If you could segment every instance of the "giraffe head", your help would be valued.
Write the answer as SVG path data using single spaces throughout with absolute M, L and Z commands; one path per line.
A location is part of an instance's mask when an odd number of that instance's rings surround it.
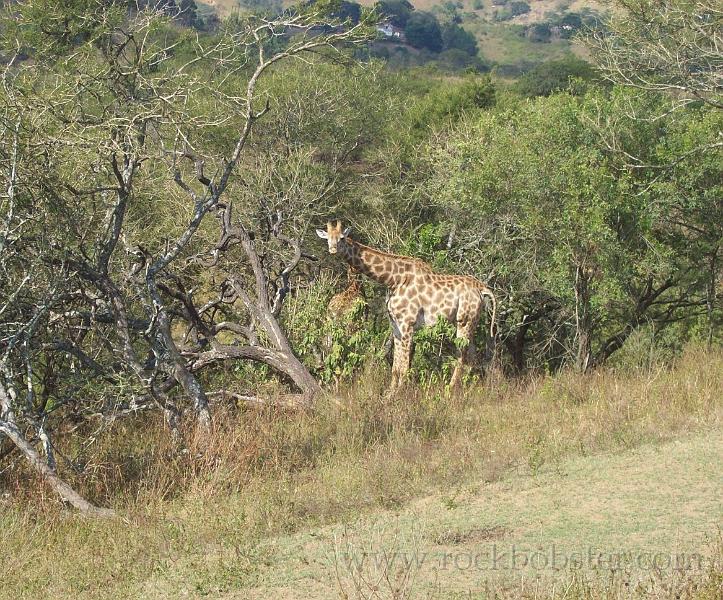
M 339 246 L 347 237 L 351 231 L 351 227 L 348 227 L 342 231 L 341 221 L 337 220 L 335 226 L 330 222 L 327 223 L 326 230 L 317 229 L 316 231 L 318 236 L 322 239 L 326 239 L 328 243 L 328 247 L 330 254 L 336 254 Z

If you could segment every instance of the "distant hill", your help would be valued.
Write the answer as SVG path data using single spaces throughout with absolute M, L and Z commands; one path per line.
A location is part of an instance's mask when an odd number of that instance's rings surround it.
M 514 78 L 545 61 L 560 58 L 572 53 L 585 58 L 584 48 L 574 39 L 576 33 L 588 23 L 605 14 L 609 9 L 603 0 L 409 0 L 417 11 L 427 11 L 435 15 L 440 22 L 453 21 L 473 35 L 477 42 L 480 58 L 501 76 Z M 273 7 L 281 5 L 279 0 L 197 0 L 200 12 L 213 11 L 224 17 L 237 8 Z M 383 56 L 393 62 L 413 64 L 420 60 L 418 52 L 398 40 L 389 40 Z M 359 0 L 359 4 L 372 7 L 377 0 Z M 282 0 L 285 5 L 293 4 L 288 0 Z
M 225 16 L 239 6 L 238 0 L 207 0 L 201 1 L 197 0 L 197 5 L 201 6 L 204 5 L 216 11 L 221 16 Z

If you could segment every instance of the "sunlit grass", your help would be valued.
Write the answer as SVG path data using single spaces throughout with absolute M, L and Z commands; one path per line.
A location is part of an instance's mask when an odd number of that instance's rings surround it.
M 409 387 L 393 399 L 385 399 L 386 367 L 377 365 L 340 394 L 341 405 L 322 399 L 316 412 L 290 413 L 274 409 L 237 411 L 218 407 L 214 434 L 207 442 L 188 434 L 187 452 L 176 451 L 159 417 L 146 416 L 119 422 L 78 457 L 84 468 L 80 475 L 65 468 L 63 474 L 96 503 L 114 507 L 122 517 L 114 521 L 91 521 L 68 512 L 19 461 L 1 474 L 0 543 L 6 552 L 2 564 L 0 595 L 16 598 L 37 597 L 43 589 L 48 597 L 110 598 L 129 593 L 153 598 L 148 581 L 164 582 L 166 591 L 186 589 L 191 576 L 199 594 L 256 585 L 259 569 L 269 558 L 265 539 L 349 521 L 379 510 L 397 510 L 423 495 L 465 485 L 484 486 L 509 477 L 553 472 L 560 461 L 664 442 L 690 433 L 719 429 L 723 394 L 723 353 L 691 347 L 671 368 L 661 366 L 632 372 L 601 370 L 582 377 L 573 373 L 519 380 L 490 378 L 467 389 L 464 394 L 450 397 L 442 387 Z M 233 567 L 213 555 L 234 556 Z M 71 455 L 73 440 L 60 442 Z

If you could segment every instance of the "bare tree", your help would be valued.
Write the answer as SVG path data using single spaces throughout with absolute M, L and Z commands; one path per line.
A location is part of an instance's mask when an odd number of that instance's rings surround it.
M 367 39 L 366 23 L 343 29 L 314 7 L 270 20 L 253 18 L 231 21 L 220 35 L 205 38 L 167 25 L 168 16 L 150 6 L 122 14 L 116 6 L 104 6 L 83 17 L 84 35 L 72 40 L 60 59 L 42 51 L 42 44 L 54 45 L 54 31 L 37 22 L 31 5 L 20 4 L 14 18 L 36 32 L 37 57 L 32 61 L 11 60 L 2 76 L 2 139 L 0 143 L 3 189 L 0 228 L 0 430 L 62 496 L 82 511 L 96 510 L 57 476 L 52 430 L 63 414 L 85 419 L 99 416 L 104 423 L 118 415 L 156 406 L 163 410 L 171 432 L 177 436 L 183 398 L 194 408 L 200 433 L 210 431 L 212 414 L 202 372 L 223 360 L 255 360 L 268 364 L 299 389 L 285 401 L 295 406 L 310 406 L 319 386 L 293 352 L 278 322 L 292 271 L 302 259 L 300 239 L 283 235 L 280 218 L 267 222 L 267 234 L 288 250 L 280 254 L 285 264 L 277 276 L 258 255 L 254 232 L 231 218 L 230 190 L 241 183 L 237 174 L 254 127 L 271 108 L 268 92 L 259 92 L 259 80 L 278 63 L 314 53 L 341 55 L 340 47 Z M 188 287 L 188 280 L 238 245 L 244 259 L 226 271 L 222 283 Z M 209 242 L 208 214 L 220 216 L 221 234 L 217 242 Z M 179 208 L 177 215 L 159 213 L 153 199 L 161 196 Z M 43 458 L 33 446 L 41 445 Z

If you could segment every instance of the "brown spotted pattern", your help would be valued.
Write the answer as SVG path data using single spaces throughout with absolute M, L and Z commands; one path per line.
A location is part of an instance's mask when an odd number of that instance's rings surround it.
M 436 274 L 428 264 L 418 259 L 390 254 L 371 248 L 349 238 L 349 230 L 342 231 L 341 223 L 337 220 L 336 225 L 328 222 L 326 231 L 317 230 L 319 236 L 328 240 L 330 254 L 339 254 L 355 270 L 389 287 L 387 306 L 394 334 L 394 357 L 392 371 L 392 391 L 400 385 L 409 369 L 412 353 L 412 337 L 415 330 L 421 327 L 435 324 L 442 315 L 457 326 L 457 338 L 462 338 L 466 341 L 452 376 L 451 386 L 455 387 L 459 385 L 465 367 L 475 355 L 473 337 L 480 320 L 484 303 L 483 298 L 488 295 L 492 302 L 492 317 L 490 325 L 490 335 L 494 335 L 496 304 L 494 294 L 485 284 L 471 276 Z
M 354 306 L 358 299 L 365 301 L 360 280 L 354 269 L 350 265 L 348 269 L 348 279 L 349 283 L 346 289 L 332 297 L 328 305 L 328 312 L 331 317 L 338 319 L 346 318 Z

